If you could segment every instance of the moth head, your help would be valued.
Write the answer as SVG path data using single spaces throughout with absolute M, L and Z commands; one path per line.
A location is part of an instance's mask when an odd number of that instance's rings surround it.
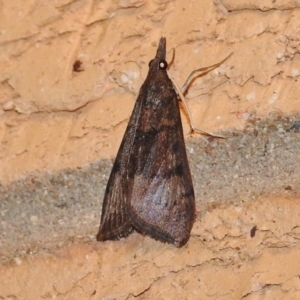
M 157 68 L 161 70 L 166 70 L 168 67 L 168 62 L 167 64 L 166 60 L 163 59 L 158 61 L 157 59 L 152 59 L 149 63 L 149 67 L 150 69 L 153 64 L 157 64 Z
M 156 55 L 154 59 L 152 59 L 149 63 L 149 68 L 152 68 L 158 70 L 165 70 L 168 68 L 168 64 L 165 59 L 166 59 L 166 38 L 162 37 L 159 42 Z

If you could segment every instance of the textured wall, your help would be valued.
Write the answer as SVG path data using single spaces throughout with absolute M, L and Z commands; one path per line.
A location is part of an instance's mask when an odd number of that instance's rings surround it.
M 138 0 L 54 0 L 13 0 L 0 2 L 0 184 L 1 217 L 0 222 L 0 299 L 225 299 L 255 300 L 260 299 L 299 299 L 300 295 L 300 222 L 299 143 L 298 133 L 288 137 L 282 128 L 290 122 L 286 115 L 299 113 L 300 101 L 300 0 L 203 0 L 199 1 L 161 0 L 154 1 Z M 89 184 L 89 189 L 70 171 L 66 171 L 57 178 L 48 177 L 40 181 L 33 175 L 19 185 L 13 181 L 27 175 L 84 166 L 101 159 L 114 158 L 140 87 L 146 77 L 149 60 L 153 58 L 160 36 L 167 36 L 168 62 L 175 48 L 175 60 L 169 72 L 178 84 L 182 85 L 192 70 L 217 63 L 233 52 L 232 56 L 220 67 L 195 81 L 186 97 L 196 125 L 204 130 L 215 132 L 237 129 L 246 134 L 230 145 L 213 140 L 204 145 L 200 156 L 196 150 L 200 139 L 192 137 L 188 148 L 195 187 L 198 192 L 197 203 L 198 217 L 187 245 L 178 249 L 135 233 L 127 239 L 115 242 L 96 243 L 95 236 L 99 222 L 100 204 L 104 189 L 97 177 L 98 167 L 78 171 Z M 281 129 L 272 134 L 262 126 L 251 127 L 246 121 L 262 119 L 269 115 L 281 118 L 283 123 L 267 126 Z M 188 134 L 189 128 L 187 117 L 183 112 L 184 131 Z M 201 165 L 209 157 L 213 158 L 209 165 Z M 216 155 L 220 148 L 228 156 Z M 107 181 L 102 168 L 101 181 Z
M 176 50 L 175 61 L 170 72 L 180 86 L 192 70 L 218 62 L 232 52 L 233 56 L 216 70 L 197 80 L 190 90 L 188 96 L 190 108 L 197 126 L 213 132 L 230 128 L 242 128 L 250 114 L 260 116 L 276 111 L 293 114 L 298 108 L 300 89 L 297 79 L 300 73 L 299 46 L 299 1 L 182 1 L 14 1 L 2 2 L 0 39 L 1 47 L 0 121 L 1 157 L 0 180 L 5 182 L 35 170 L 49 170 L 80 166 L 104 157 L 114 157 L 140 86 L 146 75 L 149 61 L 154 55 L 160 36 L 167 36 L 168 60 L 172 57 L 172 47 Z

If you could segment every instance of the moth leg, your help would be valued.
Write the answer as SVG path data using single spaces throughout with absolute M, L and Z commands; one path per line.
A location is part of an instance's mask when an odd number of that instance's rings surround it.
M 190 110 L 188 106 L 185 98 L 179 87 L 177 85 L 175 81 L 169 76 L 180 98 L 183 103 L 189 119 L 191 130 L 191 132 L 197 132 L 214 137 L 222 138 L 226 138 L 225 136 L 221 135 L 214 134 L 207 131 L 202 130 L 198 128 L 194 125 Z
M 195 126 L 186 100 L 184 96 L 191 85 L 197 78 L 213 70 L 218 67 L 228 59 L 233 53 L 231 53 L 224 59 L 220 62 L 211 66 L 206 67 L 197 69 L 191 72 L 181 89 L 178 86 L 174 80 L 170 75 L 168 72 L 168 74 L 180 98 L 183 103 L 188 116 L 192 132 L 198 132 L 207 135 L 220 138 L 227 138 L 226 136 L 222 135 L 214 134 L 200 129 Z M 199 72 L 203 72 L 196 76 L 194 75 Z

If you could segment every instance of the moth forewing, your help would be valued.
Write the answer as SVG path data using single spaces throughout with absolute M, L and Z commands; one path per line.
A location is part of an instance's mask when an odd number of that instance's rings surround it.
M 142 86 L 112 170 L 108 183 L 103 204 L 100 228 L 97 238 L 99 240 L 112 239 L 128 235 L 133 228 L 140 232 L 145 233 L 160 241 L 171 243 L 178 247 L 182 246 L 188 241 L 195 217 L 195 203 L 193 186 L 186 153 L 177 94 L 167 73 L 166 52 L 166 39 L 161 37 L 155 58 L 150 62 L 147 78 Z

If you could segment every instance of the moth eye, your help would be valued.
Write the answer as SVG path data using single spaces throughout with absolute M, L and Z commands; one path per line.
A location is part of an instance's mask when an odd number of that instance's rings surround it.
M 153 61 L 153 58 L 151 61 L 150 60 L 148 65 L 149 67 L 150 68 Z
M 168 63 L 164 60 L 160 60 L 159 65 L 159 69 L 164 70 L 166 70 L 168 66 Z

